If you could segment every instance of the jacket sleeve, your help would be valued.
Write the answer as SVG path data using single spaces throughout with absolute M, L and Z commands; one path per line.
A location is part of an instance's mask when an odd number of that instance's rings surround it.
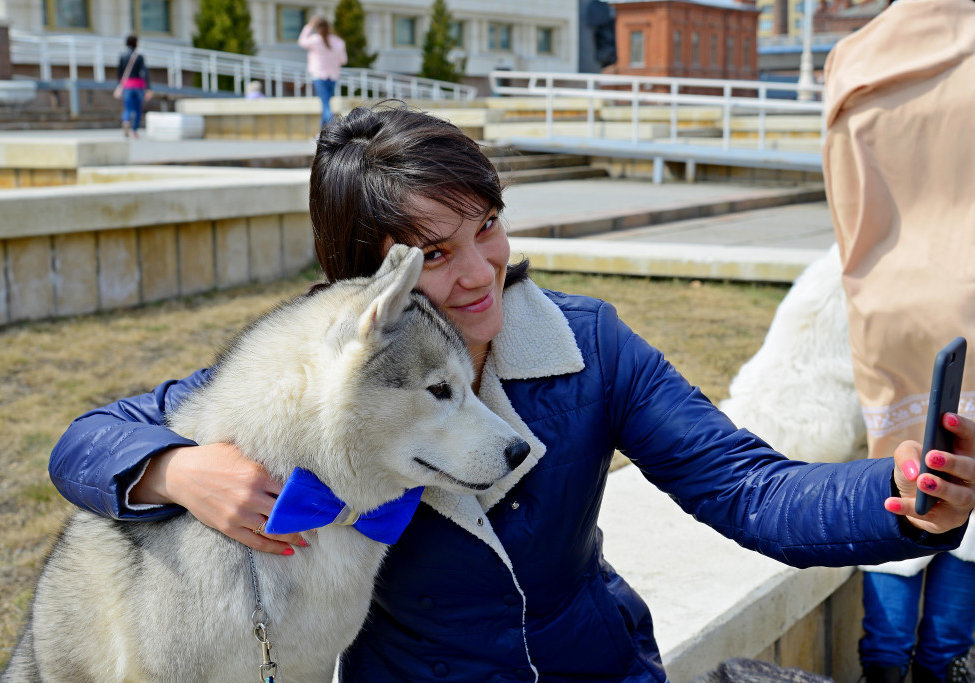
M 193 441 L 180 436 L 164 426 L 165 415 L 192 391 L 206 381 L 209 371 L 201 370 L 182 380 L 165 382 L 146 394 L 124 399 L 87 413 L 73 421 L 54 448 L 49 465 L 49 473 L 54 484 L 64 497 L 77 506 L 103 516 L 119 519 L 149 520 L 170 517 L 184 511 L 180 506 L 129 506 L 127 499 L 128 490 L 140 477 L 150 457 L 173 447 L 197 445 Z
M 837 464 L 812 464 L 787 459 L 747 430 L 739 429 L 696 388 L 692 386 L 653 348 L 619 321 L 613 308 L 605 303 L 599 310 L 597 326 L 598 351 L 616 446 L 639 467 L 646 478 L 670 495 L 682 509 L 743 546 L 797 567 L 872 564 L 928 554 L 957 546 L 965 529 L 938 535 L 924 533 L 883 508 L 884 499 L 892 494 L 893 459 L 862 460 Z
M 314 46 L 316 33 L 315 33 L 310 24 L 306 24 L 302 29 L 297 40 L 298 45 L 306 50 Z

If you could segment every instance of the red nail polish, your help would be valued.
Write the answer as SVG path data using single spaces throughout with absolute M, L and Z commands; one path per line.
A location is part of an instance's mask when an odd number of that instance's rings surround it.
M 902 508 L 902 505 L 900 501 L 896 499 L 888 499 L 885 503 L 885 507 L 888 511 L 896 513 L 901 512 Z
M 957 427 L 960 423 L 957 415 L 950 413 L 946 413 L 943 418 L 945 426 L 952 427 Z
M 301 538 L 300 540 L 299 538 L 298 545 L 301 547 L 307 547 L 310 545 L 309 544 L 305 539 Z
M 902 467 L 902 472 L 909 480 L 913 481 L 917 477 L 919 473 L 919 469 L 917 464 L 913 461 L 907 461 Z
M 937 488 L 937 484 L 935 480 L 931 478 L 926 478 L 920 481 L 920 486 L 927 491 L 933 491 Z
M 289 547 L 282 552 L 282 555 L 289 556 L 293 555 L 295 551 L 294 550 L 293 548 Z
M 928 456 L 928 461 L 930 466 L 939 468 L 944 466 L 946 463 L 946 459 L 943 454 L 937 453 L 930 453 Z

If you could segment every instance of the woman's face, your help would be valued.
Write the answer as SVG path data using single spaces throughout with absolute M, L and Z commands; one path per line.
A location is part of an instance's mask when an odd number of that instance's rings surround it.
M 430 239 L 418 245 L 424 251 L 424 267 L 416 287 L 431 299 L 461 331 L 473 356 L 480 359 L 486 352 L 490 341 L 500 332 L 503 320 L 501 301 L 510 248 L 496 209 L 490 208 L 476 218 L 466 217 L 433 200 L 417 196 L 412 202 L 415 215 L 424 216 L 424 224 L 430 232 Z

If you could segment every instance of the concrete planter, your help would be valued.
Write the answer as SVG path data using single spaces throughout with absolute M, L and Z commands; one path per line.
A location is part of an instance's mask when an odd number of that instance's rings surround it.
M 19 108 L 34 100 L 36 94 L 36 84 L 32 81 L 24 81 L 2 80 L 0 83 L 0 109 L 5 108 Z

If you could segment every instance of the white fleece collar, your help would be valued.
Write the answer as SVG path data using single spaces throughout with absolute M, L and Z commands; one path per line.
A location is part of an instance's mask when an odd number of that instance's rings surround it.
M 480 495 L 460 495 L 429 487 L 425 490 L 422 501 L 490 545 L 510 568 L 510 562 L 488 522 L 485 513 L 504 497 L 545 454 L 547 448 L 531 431 L 514 409 L 503 389 L 502 380 L 539 378 L 580 372 L 585 366 L 573 333 L 562 311 L 532 282 L 527 280 L 505 289 L 502 300 L 504 316 L 501 332 L 494 338 L 482 374 L 479 397 L 489 408 L 507 422 L 531 447 L 530 454 L 518 468 Z

